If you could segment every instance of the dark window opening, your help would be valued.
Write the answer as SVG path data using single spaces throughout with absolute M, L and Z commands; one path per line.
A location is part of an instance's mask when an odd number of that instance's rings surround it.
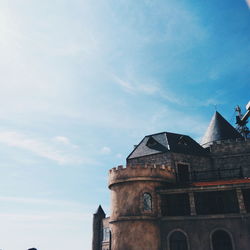
M 179 164 L 177 165 L 178 181 L 182 183 L 186 183 L 189 182 L 189 166 L 186 164 Z
M 186 237 L 182 232 L 178 231 L 177 231 L 173 233 L 172 233 L 170 237 L 170 243 L 169 241 L 170 249 L 171 250 L 188 250 L 187 241 Z
M 178 145 L 179 144 L 186 146 L 188 145 L 188 143 L 187 139 L 183 136 L 181 136 L 178 141 Z
M 222 230 L 217 230 L 219 231 L 214 232 L 212 236 L 212 240 L 213 250 L 233 250 L 231 239 L 227 232 L 226 232 Z
M 109 238 L 109 250 L 113 249 L 112 248 L 112 244 L 111 246 L 112 242 L 112 234 L 110 229 Z
M 245 207 L 247 212 L 250 213 L 250 189 L 242 189 L 242 192 L 244 200 Z
M 166 195 L 163 195 L 162 198 L 162 207 L 161 205 L 162 215 L 165 216 L 183 216 L 190 215 L 190 207 L 189 198 L 188 194 L 170 194 Z
M 200 192 L 194 193 L 196 208 L 197 215 L 198 214 L 202 215 L 209 214 L 214 214 L 235 213 L 239 213 L 239 207 L 237 197 L 235 190 L 232 190 L 228 191 L 218 191 L 204 192 Z

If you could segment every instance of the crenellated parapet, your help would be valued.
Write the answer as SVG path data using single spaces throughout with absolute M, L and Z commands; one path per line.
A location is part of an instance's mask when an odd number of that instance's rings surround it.
M 219 141 L 216 141 L 211 144 L 209 148 L 210 148 L 210 152 L 213 154 L 234 154 L 245 153 L 249 152 L 250 154 L 250 138 L 245 139 L 241 138 L 236 138 L 238 139 L 231 139 Z
M 165 165 L 154 165 L 156 164 L 150 165 L 147 164 L 143 165 L 128 165 L 125 167 L 120 165 L 120 166 L 113 168 L 109 171 L 109 188 L 113 185 L 115 184 L 127 182 L 140 181 L 155 181 L 162 182 L 171 183 L 175 182 L 176 178 L 175 174 L 175 170 L 169 166 Z

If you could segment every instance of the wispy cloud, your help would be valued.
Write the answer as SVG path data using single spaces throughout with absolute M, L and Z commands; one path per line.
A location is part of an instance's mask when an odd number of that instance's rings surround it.
M 77 152 L 68 147 L 58 147 L 55 144 L 53 139 L 43 139 L 32 137 L 22 133 L 14 131 L 4 131 L 0 133 L 0 142 L 9 146 L 25 150 L 31 152 L 36 155 L 56 162 L 59 164 L 81 164 L 84 162 L 90 163 L 91 161 L 80 156 L 79 156 Z M 64 145 L 70 145 L 69 140 L 65 137 L 59 136 L 61 137 L 55 137 L 57 141 L 63 142 Z
M 113 75 L 113 77 L 114 81 L 118 84 L 127 92 L 132 94 L 141 93 L 151 95 L 159 91 L 159 89 L 156 85 L 152 84 L 140 84 L 136 82 L 132 82 L 124 80 L 115 75 Z
M 137 94 L 154 95 L 158 96 L 172 103 L 179 104 L 184 104 L 182 100 L 176 96 L 175 95 L 175 94 L 168 90 L 166 90 L 166 86 L 164 89 L 159 86 L 161 85 L 154 82 L 156 81 L 150 81 L 150 83 L 143 83 L 143 80 L 140 81 L 141 83 L 138 83 L 139 81 L 135 79 L 127 81 L 128 80 L 124 80 L 119 77 L 115 75 L 111 75 L 115 83 L 122 87 L 123 90 L 131 94 Z

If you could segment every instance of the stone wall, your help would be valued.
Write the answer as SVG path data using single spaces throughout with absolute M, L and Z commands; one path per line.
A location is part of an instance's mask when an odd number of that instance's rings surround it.
M 195 217 L 188 219 L 181 218 L 177 219 L 163 219 L 161 223 L 161 229 L 162 245 L 161 249 L 169 250 L 168 243 L 168 238 L 174 230 L 178 230 L 184 232 L 187 236 L 190 249 L 211 250 L 211 235 L 215 229 L 222 229 L 228 232 L 232 237 L 234 247 L 235 246 L 234 250 L 238 249 L 241 250 L 249 250 L 250 240 L 249 236 L 250 234 L 250 216 L 230 216 L 222 215 L 220 216 L 205 216 Z
M 174 169 L 176 170 L 176 167 L 178 163 L 184 163 L 189 165 L 190 167 L 190 171 L 199 171 L 210 170 L 212 167 L 212 161 L 208 154 L 208 156 L 193 155 L 187 154 L 175 153 L 171 152 L 167 152 L 167 153 L 156 154 L 148 156 L 141 157 L 127 160 L 127 164 L 131 165 L 142 164 L 164 164 L 170 166 Z
M 248 140 L 228 140 L 220 142 L 217 142 L 210 146 L 211 157 L 212 157 L 214 167 L 217 168 L 223 169 L 227 169 L 242 168 L 243 176 L 246 177 L 250 177 L 250 139 L 246 139 Z

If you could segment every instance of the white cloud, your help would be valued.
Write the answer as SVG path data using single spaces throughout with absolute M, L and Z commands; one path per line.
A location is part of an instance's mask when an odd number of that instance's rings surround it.
M 111 153 L 111 149 L 109 147 L 105 146 L 101 149 L 101 153 L 106 155 Z
M 123 89 L 129 93 L 134 94 L 139 93 L 151 95 L 159 91 L 159 89 L 156 85 L 152 84 L 139 84 L 134 81 L 130 82 L 123 80 L 117 76 L 115 75 L 112 76 L 112 77 L 116 83 L 122 87 Z
M 59 164 L 80 164 L 86 161 L 90 163 L 91 162 L 87 160 L 80 156 L 75 152 L 70 149 L 63 147 L 56 147 L 56 146 L 51 139 L 42 139 L 38 138 L 30 137 L 25 134 L 14 131 L 4 131 L 0 133 L 0 142 L 9 146 L 25 150 L 33 153 L 38 156 L 57 162 Z M 63 138 L 64 142 L 69 140 Z M 62 140 L 62 138 L 59 139 Z
M 57 136 L 53 138 L 55 142 L 57 142 L 61 144 L 69 146 L 73 148 L 79 148 L 79 146 L 71 143 L 69 138 L 64 136 Z

